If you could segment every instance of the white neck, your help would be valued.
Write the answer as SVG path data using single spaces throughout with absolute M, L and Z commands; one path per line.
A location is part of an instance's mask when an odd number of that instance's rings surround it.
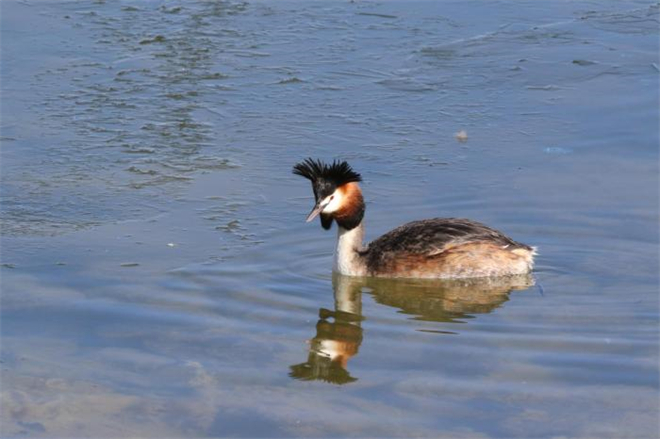
M 333 270 L 341 274 L 351 276 L 362 276 L 366 275 L 366 269 L 364 261 L 358 252 L 362 247 L 364 232 L 364 227 L 363 222 L 356 227 L 348 231 L 339 225 L 338 232 L 337 244 L 334 256 L 334 263 Z

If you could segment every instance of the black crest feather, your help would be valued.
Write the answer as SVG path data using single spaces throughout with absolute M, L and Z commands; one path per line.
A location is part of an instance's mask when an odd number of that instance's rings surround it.
M 309 158 L 293 166 L 293 174 L 302 176 L 310 180 L 314 194 L 317 203 L 334 193 L 337 188 L 351 182 L 359 182 L 362 180 L 360 175 L 354 171 L 346 161 L 341 161 L 335 160 L 330 164 L 326 164 L 319 160 Z M 337 220 L 338 224 L 349 230 L 357 226 L 360 222 L 364 214 L 364 206 L 362 206 L 356 218 Z M 330 229 L 335 218 L 330 214 L 320 213 L 321 226 L 326 230 Z
M 362 180 L 360 174 L 356 173 L 346 161 L 341 161 L 335 160 L 330 164 L 326 164 L 319 160 L 309 158 L 297 164 L 293 168 L 293 173 L 304 177 L 308 179 L 313 183 L 319 180 L 325 180 L 333 184 L 337 187 L 350 182 L 359 182 Z

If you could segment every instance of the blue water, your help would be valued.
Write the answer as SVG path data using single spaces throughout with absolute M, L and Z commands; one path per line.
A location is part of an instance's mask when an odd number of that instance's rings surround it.
M 654 438 L 659 436 L 658 320 L 659 4 L 648 1 L 497 2 L 161 1 L 6 1 L 1 2 L 1 179 L 1 431 L 3 437 L 543 437 Z M 305 157 L 348 160 L 363 176 L 368 240 L 409 220 L 440 216 L 469 217 L 500 229 L 517 240 L 540 248 L 533 278 L 475 282 L 354 281 L 331 276 L 334 233 L 303 222 L 314 200 L 308 182 L 291 174 L 291 166 Z

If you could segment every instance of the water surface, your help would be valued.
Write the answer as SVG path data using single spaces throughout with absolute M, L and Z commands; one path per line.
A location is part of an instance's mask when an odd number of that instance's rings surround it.
M 658 437 L 658 64 L 658 4 L 650 1 L 496 2 L 423 2 L 16 1 L 2 1 L 2 281 L 2 437 L 543 437 Z M 357 280 L 331 276 L 333 234 L 303 220 L 313 203 L 309 182 L 290 174 L 292 164 L 308 156 L 347 159 L 364 177 L 369 240 L 405 221 L 436 216 L 469 217 L 497 227 L 517 240 L 540 247 L 537 269 L 532 278 L 468 282 L 430 282 Z M 465 129 L 466 143 L 454 138 Z

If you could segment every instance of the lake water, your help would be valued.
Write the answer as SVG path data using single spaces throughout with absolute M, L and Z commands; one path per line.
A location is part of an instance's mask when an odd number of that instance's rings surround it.
M 659 436 L 658 163 L 659 6 L 656 1 L 253 1 L 1 1 L 2 150 L 1 387 L 3 437 L 247 437 L 655 438 Z M 369 240 L 408 220 L 440 216 L 467 217 L 487 223 L 540 250 L 534 277 L 472 282 L 431 282 L 358 280 L 331 276 L 334 233 L 303 221 L 314 201 L 308 182 L 291 174 L 291 165 L 308 157 L 348 160 L 363 176 Z M 465 129 L 467 142 L 454 138 Z

